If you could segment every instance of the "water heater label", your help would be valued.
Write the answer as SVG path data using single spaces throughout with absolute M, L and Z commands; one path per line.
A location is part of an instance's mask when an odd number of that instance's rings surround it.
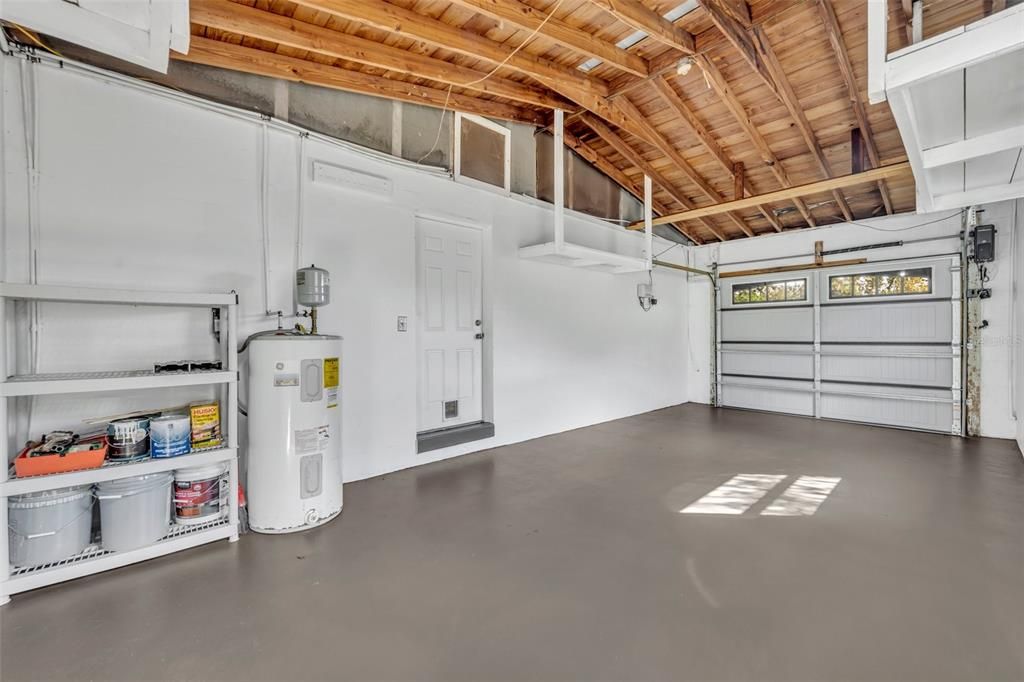
M 330 437 L 330 432 L 329 425 L 320 425 L 322 426 L 294 430 L 294 436 L 295 454 L 298 456 L 303 456 L 324 451 L 327 447 Z
M 325 358 L 323 362 L 323 384 L 324 388 L 335 388 L 339 386 L 339 358 L 336 357 L 332 358 Z

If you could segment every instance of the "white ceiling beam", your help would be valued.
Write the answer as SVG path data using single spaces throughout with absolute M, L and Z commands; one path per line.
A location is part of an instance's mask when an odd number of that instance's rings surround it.
M 923 150 L 922 155 L 924 168 L 934 168 L 964 161 L 1015 148 L 1024 147 L 1024 124 L 1015 127 L 999 130 L 986 134 L 947 144 Z
M 981 204 L 992 203 L 1016 198 L 1024 196 L 1024 184 L 1018 182 L 978 188 L 962 192 L 950 193 L 935 196 L 933 203 L 933 210 L 940 211 L 966 207 Z
M 894 89 L 905 87 L 938 77 L 946 73 L 997 57 L 1016 50 L 1024 49 L 1024 3 L 930 40 L 922 47 L 913 46 L 897 56 L 890 57 L 885 65 L 884 88 L 891 93 Z M 869 9 L 875 5 L 873 0 Z

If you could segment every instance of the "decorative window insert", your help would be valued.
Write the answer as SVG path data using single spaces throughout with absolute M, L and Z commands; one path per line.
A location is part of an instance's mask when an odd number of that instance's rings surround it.
M 807 279 L 794 279 L 792 280 L 737 284 L 732 286 L 732 304 L 751 304 L 802 301 L 807 301 Z
M 882 272 L 835 275 L 829 277 L 829 299 L 900 296 L 907 295 L 923 295 L 932 293 L 932 268 L 917 268 Z
M 456 112 L 455 119 L 455 137 L 454 172 L 456 179 L 467 179 L 500 188 L 506 192 L 510 192 L 511 180 L 511 130 L 482 117 Z

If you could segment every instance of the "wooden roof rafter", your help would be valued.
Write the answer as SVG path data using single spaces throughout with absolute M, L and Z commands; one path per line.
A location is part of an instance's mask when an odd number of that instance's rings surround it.
M 861 132 L 863 142 L 872 166 L 879 167 L 881 162 L 868 115 L 860 97 L 852 65 L 835 11 L 829 0 L 816 0 L 817 8 L 840 70 L 854 114 Z M 885 180 L 879 180 L 877 186 L 887 214 L 892 214 L 894 210 L 891 198 Z
M 879 177 L 869 191 L 832 187 L 813 196 L 784 192 L 845 171 L 851 152 L 851 129 L 860 131 L 867 163 L 876 168 L 906 157 L 895 123 L 885 106 L 866 108 L 855 76 L 864 69 L 863 40 L 850 28 L 862 20 L 863 0 L 696 0 L 697 9 L 671 21 L 661 14 L 680 0 L 340 0 L 193 0 L 194 53 L 185 60 L 515 121 L 549 121 L 553 107 L 567 112 L 566 142 L 586 160 L 637 197 L 636 158 L 661 174 L 658 213 L 679 208 L 679 196 L 701 211 L 731 205 L 708 228 L 683 219 L 689 237 L 725 239 L 887 212 L 906 211 L 914 206 L 913 178 L 905 175 Z M 928 0 L 928 31 L 947 30 L 980 13 L 987 0 Z M 629 149 L 629 157 L 591 126 L 595 121 Z M 769 203 L 746 203 L 741 210 L 727 200 L 772 197 Z M 887 0 L 892 14 L 904 11 L 904 0 Z M 687 77 L 683 57 L 691 57 L 696 67 Z M 895 44 L 909 29 L 905 27 L 890 36 Z
M 584 114 L 583 120 L 594 132 L 643 173 L 649 177 L 676 201 L 685 208 L 690 209 L 696 208 L 690 199 L 662 174 L 649 163 L 642 156 L 600 119 L 590 114 Z M 721 241 L 725 241 L 729 238 L 712 222 L 706 219 L 700 219 L 701 224 L 716 238 Z
M 649 65 L 645 59 L 598 38 L 592 34 L 572 26 L 553 17 L 540 30 L 540 34 L 553 40 L 561 42 L 582 54 L 598 59 L 636 76 L 645 77 L 649 74 Z M 452 0 L 457 4 L 477 11 L 500 21 L 506 21 L 516 25 L 525 30 L 536 30 L 540 28 L 548 15 L 518 0 Z
M 644 198 L 644 192 L 642 187 L 629 178 L 627 174 L 616 166 L 569 130 L 564 130 L 563 135 L 564 143 L 587 161 L 603 172 L 633 196 L 642 202 Z M 684 236 L 696 244 L 702 244 L 704 240 L 680 223 L 671 223 L 671 226 Z M 668 207 L 656 198 L 652 198 L 652 205 L 658 216 L 667 215 L 672 212 Z
M 188 54 L 172 53 L 172 59 L 201 64 L 289 81 L 307 83 L 323 87 L 387 98 L 441 108 L 446 104 L 465 112 L 506 120 L 538 124 L 546 119 L 535 110 L 520 108 L 500 102 L 471 97 L 441 89 L 415 84 L 287 56 L 214 39 L 192 36 Z
M 734 174 L 735 162 L 728 157 L 704 125 L 683 101 L 665 78 L 657 78 L 651 81 L 655 89 L 664 102 L 675 112 L 704 147 L 727 173 Z M 769 209 L 759 205 L 758 210 L 776 232 L 782 232 L 782 226 L 778 219 Z M 751 195 L 755 193 L 748 178 L 744 174 L 742 188 L 745 192 Z
M 766 87 L 777 96 L 781 97 L 778 86 L 773 75 L 766 67 L 754 41 L 748 33 L 753 26 L 750 17 L 749 7 L 745 0 L 699 0 L 700 5 L 708 14 L 712 21 Z
M 336 58 L 360 63 L 435 81 L 447 85 L 466 88 L 541 107 L 564 107 L 569 104 L 566 100 L 552 95 L 550 91 L 494 76 L 488 77 L 486 73 L 348 34 L 226 0 L 191 0 L 191 19 L 205 26 Z
M 778 87 L 780 97 L 789 112 L 807 147 L 811 152 L 822 174 L 827 178 L 833 177 L 832 169 L 791 84 L 783 68 L 762 29 L 756 26 L 753 30 L 757 53 L 762 57 L 768 71 Z M 840 190 L 833 190 L 832 194 L 845 220 L 849 221 L 854 219 L 853 212 Z

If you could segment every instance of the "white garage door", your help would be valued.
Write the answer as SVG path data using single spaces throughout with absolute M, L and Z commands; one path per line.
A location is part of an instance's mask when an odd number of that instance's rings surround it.
M 892 262 L 720 280 L 718 383 L 718 405 L 961 434 L 960 384 L 961 338 L 959 257 Z

